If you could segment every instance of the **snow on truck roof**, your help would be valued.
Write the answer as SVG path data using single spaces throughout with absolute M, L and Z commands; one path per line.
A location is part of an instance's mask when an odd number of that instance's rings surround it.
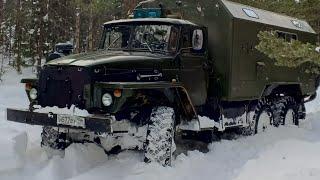
M 281 27 L 289 29 L 293 29 L 299 31 L 307 32 L 316 34 L 316 33 L 312 28 L 306 21 L 302 20 L 292 17 L 276 13 L 269 11 L 256 8 L 238 3 L 229 1 L 227 0 L 221 0 L 221 1 L 225 7 L 234 18 L 257 22 L 270 25 Z
M 141 23 L 145 22 L 150 23 L 161 23 L 176 24 L 180 24 L 197 25 L 187 20 L 180 19 L 168 18 L 139 18 L 137 19 L 125 19 L 115 20 L 108 22 L 104 23 L 104 25 L 109 25 L 123 23 Z

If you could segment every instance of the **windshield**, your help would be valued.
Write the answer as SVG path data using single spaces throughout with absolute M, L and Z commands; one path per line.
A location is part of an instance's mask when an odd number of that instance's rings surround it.
M 118 25 L 105 28 L 104 36 L 104 42 L 103 49 L 110 50 L 118 49 L 125 50 L 141 51 L 160 52 L 175 52 L 177 48 L 178 40 L 178 29 L 171 25 L 151 25 Z

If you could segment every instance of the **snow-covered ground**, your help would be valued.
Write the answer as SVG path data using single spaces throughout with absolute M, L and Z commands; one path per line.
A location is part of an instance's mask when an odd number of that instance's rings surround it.
M 99 148 L 93 145 L 83 145 L 75 144 L 68 148 L 64 159 L 58 157 L 48 158 L 40 147 L 40 136 L 41 128 L 8 122 L 5 119 L 5 108 L 10 107 L 26 108 L 28 104 L 23 85 L 18 83 L 22 77 L 32 76 L 30 69 L 26 69 L 23 75 L 17 75 L 12 71 L 8 71 L 4 77 L 4 81 L 0 85 L 0 179 L 7 180 L 39 179 L 54 180 L 70 179 L 75 180 L 97 179 L 128 180 L 132 179 L 141 180 L 167 179 L 174 180 L 178 179 L 189 180 L 199 179 L 224 180 L 320 180 L 320 98 L 308 104 L 308 118 L 301 128 L 291 127 L 274 128 L 265 133 L 250 137 L 244 137 L 231 141 L 224 140 L 210 145 L 208 154 L 195 151 L 190 152 L 186 155 L 179 155 L 171 167 L 163 167 L 156 164 L 144 164 L 142 154 L 137 152 L 124 152 L 116 156 L 108 156 Z

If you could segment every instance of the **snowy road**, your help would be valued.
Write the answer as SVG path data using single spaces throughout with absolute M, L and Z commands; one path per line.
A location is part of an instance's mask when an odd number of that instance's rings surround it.
M 21 78 L 32 74 L 28 71 L 20 77 L 8 71 L 7 75 L 14 78 L 6 78 L 0 85 L 0 180 L 14 180 L 33 179 L 60 180 L 65 179 L 80 180 L 95 179 L 130 180 L 153 179 L 188 180 L 200 179 L 221 180 L 320 180 L 320 99 L 308 105 L 309 112 L 307 120 L 301 128 L 289 127 L 274 128 L 265 133 L 251 137 L 244 137 L 234 141 L 222 141 L 210 145 L 210 152 L 205 154 L 195 151 L 189 152 L 188 156 L 182 155 L 178 156 L 174 163 L 173 167 L 161 167 L 155 164 L 145 165 L 142 161 L 142 154 L 135 152 L 125 152 L 113 157 L 107 157 L 102 150 L 93 145 L 73 145 L 67 149 L 65 158 L 55 157 L 49 160 L 40 147 L 40 128 L 5 121 L 5 107 L 26 107 L 28 103 L 22 85 L 18 83 Z

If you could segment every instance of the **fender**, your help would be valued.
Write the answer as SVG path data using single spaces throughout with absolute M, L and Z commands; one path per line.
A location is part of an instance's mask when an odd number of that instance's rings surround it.
M 262 93 L 261 97 L 265 97 L 276 94 L 285 94 L 290 95 L 296 97 L 302 97 L 302 87 L 300 83 L 274 83 L 265 87 L 264 91 Z
M 116 90 L 114 89 L 127 90 L 148 90 L 148 89 L 152 90 L 154 89 L 161 90 L 168 99 L 172 99 L 177 108 L 182 115 L 183 116 L 182 121 L 191 121 L 196 120 L 199 122 L 198 116 L 194 106 L 187 91 L 183 85 L 182 83 L 176 82 L 100 82 L 94 84 L 94 89 L 103 89 L 103 88 Z M 95 92 L 94 94 L 100 94 Z

